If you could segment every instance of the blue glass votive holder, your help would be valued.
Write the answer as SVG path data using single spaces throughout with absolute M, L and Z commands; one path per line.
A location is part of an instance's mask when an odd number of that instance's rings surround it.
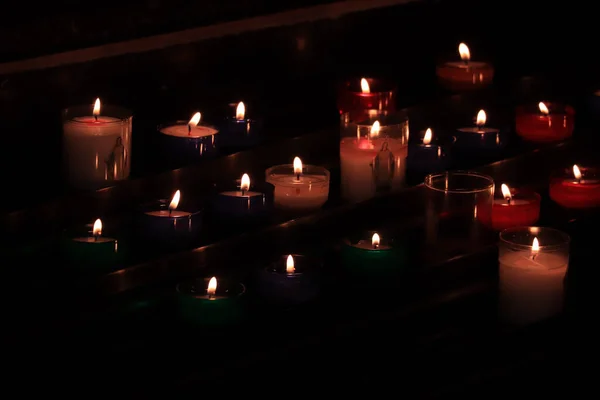
M 269 215 L 273 207 L 274 188 L 270 183 L 258 184 L 250 183 L 248 175 L 244 173 L 244 177 L 228 187 L 221 188 L 217 188 L 217 194 L 213 196 L 212 207 L 220 220 L 235 222 L 252 222 L 261 220 Z
M 480 110 L 477 115 L 474 126 L 458 128 L 455 135 L 456 139 L 455 148 L 463 152 L 477 156 L 492 154 L 499 152 L 505 148 L 507 144 L 508 138 L 506 133 L 500 129 L 492 127 L 486 126 L 487 116 L 484 110 Z
M 449 168 L 452 162 L 452 148 L 457 139 L 453 136 L 446 136 L 434 135 L 429 128 L 425 131 L 420 132 L 418 142 L 409 145 L 407 160 L 407 167 L 409 175 L 421 175 L 421 178 L 430 173 L 443 171 Z
M 244 103 L 240 103 L 229 105 L 236 108 L 235 115 L 231 117 L 226 117 L 220 129 L 220 147 L 225 151 L 231 153 L 258 145 L 264 140 L 263 131 L 263 125 L 261 120 L 247 117 L 246 109 Z
M 212 126 L 198 123 L 190 128 L 190 121 L 180 121 L 159 125 L 157 129 L 159 150 L 162 156 L 170 165 L 179 166 L 197 162 L 203 159 L 211 158 L 218 154 L 220 137 L 220 133 L 218 129 Z

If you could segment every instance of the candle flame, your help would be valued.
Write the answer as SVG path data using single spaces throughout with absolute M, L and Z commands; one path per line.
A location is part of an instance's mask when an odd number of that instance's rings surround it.
M 458 49 L 461 59 L 461 60 L 465 61 L 469 61 L 471 57 L 469 48 L 468 47 L 465 43 L 460 43 Z
M 579 180 L 583 177 L 582 176 L 581 172 L 579 168 L 576 164 L 574 165 L 573 166 L 573 174 L 575 178 L 575 179 Z
M 380 243 L 380 235 L 379 237 L 378 233 L 374 233 L 372 237 L 372 243 L 373 247 L 379 247 Z
M 168 208 L 170 209 L 168 210 L 174 210 L 177 208 L 180 201 L 181 193 L 180 195 L 180 190 L 177 190 L 174 194 Z
M 487 116 L 484 110 L 480 110 L 477 115 L 476 120 L 476 125 L 479 127 L 481 127 L 485 125 L 487 120 Z
M 286 272 L 289 274 L 293 274 L 295 271 L 294 261 L 292 255 L 290 255 L 287 257 L 286 266 Z
M 361 91 L 366 94 L 370 93 L 370 87 L 368 82 L 367 79 L 363 78 L 362 78 L 360 83 L 361 85 Z
M 196 112 L 193 116 L 188 123 L 188 126 L 195 127 L 198 125 L 201 119 L 201 114 L 200 112 Z
M 97 219 L 94 223 L 93 226 L 93 230 L 92 232 L 94 236 L 98 235 L 98 236 L 102 234 L 102 223 L 101 219 Z
M 212 277 L 209 282 L 208 284 L 207 291 L 207 295 L 210 296 L 214 296 L 216 293 L 217 285 L 217 281 L 216 277 Z
M 94 105 L 93 110 L 93 115 L 96 116 L 100 115 L 101 103 L 99 98 L 97 98 Z
M 245 173 L 242 177 L 241 179 L 241 183 L 240 188 L 242 191 L 246 191 L 250 189 L 250 180 L 249 175 Z
M 512 199 L 512 195 L 509 188 L 506 184 L 502 184 L 501 187 L 501 191 L 504 198 L 504 199 L 508 201 Z
M 432 132 L 431 128 L 428 128 L 425 133 L 423 140 L 423 144 L 427 145 L 431 143 L 432 139 Z
M 299 175 L 302 174 L 303 166 L 303 165 L 300 158 L 299 157 L 295 157 L 293 161 L 293 167 L 294 173 L 295 175 Z
M 549 114 L 549 110 L 544 102 L 539 102 L 538 106 L 541 113 L 547 115 Z
M 236 109 L 236 120 L 244 120 L 245 114 L 245 106 L 243 102 L 239 102 Z
M 375 121 L 372 126 L 370 131 L 370 135 L 373 136 L 378 136 L 380 132 L 380 125 L 379 121 Z
M 538 237 L 534 237 L 532 244 L 532 250 L 531 248 L 532 258 L 535 258 L 539 252 L 540 248 L 539 242 L 537 238 Z

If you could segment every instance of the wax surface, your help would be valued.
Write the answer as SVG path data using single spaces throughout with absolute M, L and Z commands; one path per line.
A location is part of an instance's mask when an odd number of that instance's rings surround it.
M 494 69 L 490 64 L 482 62 L 470 61 L 467 63 L 460 61 L 455 62 L 448 62 L 437 66 L 436 73 L 441 84 L 451 90 L 461 90 L 476 89 L 487 85 L 492 82 L 494 75 Z
M 350 245 L 353 247 L 359 249 L 373 251 L 382 251 L 391 249 L 392 247 L 388 246 L 384 244 L 380 244 L 377 248 L 375 248 L 370 240 L 361 240 L 356 243 Z
M 368 110 L 391 111 L 395 109 L 395 99 L 394 90 L 388 87 L 382 86 L 388 86 L 376 79 L 367 79 L 370 86 L 370 93 L 363 93 L 359 85 L 352 87 L 349 85 L 344 86 L 340 91 L 338 95 L 338 105 L 340 113 L 351 112 L 360 112 L 364 110 Z M 355 82 L 359 83 L 360 79 Z
M 116 239 L 101 236 L 97 238 L 97 239 L 93 237 L 81 237 L 73 238 L 73 241 L 77 242 L 88 243 L 101 243 L 114 242 L 115 240 Z
M 481 211 L 478 212 L 478 219 L 487 226 L 495 230 L 500 231 L 508 228 L 520 226 L 529 226 L 533 225 L 538 221 L 540 213 L 540 199 L 537 194 L 533 193 L 525 195 L 528 198 L 522 199 L 515 198 L 511 199 L 510 204 L 504 199 L 494 199 L 490 214 L 489 207 L 481 207 Z M 514 190 L 511 191 L 515 194 Z
M 563 305 L 564 280 L 568 265 L 568 258 L 562 255 L 541 252 L 532 260 L 530 251 L 519 251 L 517 252 L 508 252 L 499 256 L 499 274 L 500 304 L 502 315 L 511 322 L 521 324 L 530 323 L 550 317 L 560 312 Z
M 274 174 L 267 176 L 267 181 L 274 185 L 274 203 L 276 207 L 288 209 L 308 209 L 319 208 L 327 201 L 329 194 L 329 179 L 323 175 L 301 175 L 299 181 L 295 175 L 283 174 Z
M 536 112 L 527 111 L 521 108 L 517 110 L 516 121 L 516 130 L 517 134 L 526 140 L 536 142 L 549 142 L 558 141 L 566 139 L 572 135 L 574 127 L 574 120 L 573 115 L 566 112 L 552 112 L 547 115 Z
M 580 184 L 576 182 L 571 178 L 565 179 L 555 179 L 550 183 L 549 194 L 551 199 L 560 205 L 566 208 L 578 209 L 582 209 L 600 207 L 600 183 L 589 180 L 582 180 Z
M 458 132 L 462 132 L 472 134 L 494 134 L 499 133 L 499 129 L 484 127 L 478 128 L 480 127 L 466 127 L 464 128 L 460 128 L 459 127 Z
M 240 191 L 227 191 L 219 193 L 224 196 L 236 197 L 245 198 L 257 196 L 262 196 L 263 194 L 259 192 L 248 191 L 244 192 Z
M 187 217 L 191 215 L 191 213 L 189 212 L 182 211 L 178 210 L 174 210 L 170 212 L 167 210 L 157 210 L 155 211 L 151 211 L 144 213 L 147 215 L 155 217 L 176 218 Z
M 217 134 L 219 131 L 210 127 L 199 125 L 192 127 L 190 132 L 187 124 L 179 124 L 177 125 L 172 125 L 161 129 L 160 132 L 166 135 L 183 138 L 197 138 L 209 136 Z

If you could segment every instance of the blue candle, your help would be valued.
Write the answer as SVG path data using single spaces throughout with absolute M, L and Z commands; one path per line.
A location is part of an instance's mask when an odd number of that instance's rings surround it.
M 234 190 L 224 191 L 217 194 L 213 201 L 214 209 L 221 217 L 234 219 L 236 220 L 250 218 L 252 219 L 266 216 L 272 208 L 273 196 L 273 192 L 272 185 L 266 185 L 264 192 L 252 187 L 248 173 L 244 174 Z
M 119 249 L 117 240 L 113 238 L 102 235 L 103 226 L 101 220 L 97 219 L 91 228 L 88 224 L 89 233 L 84 235 L 77 235 L 74 237 L 68 237 L 64 243 L 64 249 L 66 257 L 71 266 L 84 269 L 94 267 L 103 267 L 114 266 L 119 260 Z
M 171 200 L 159 200 L 153 203 L 144 205 L 139 227 L 141 235 L 146 239 L 156 243 L 171 245 L 179 245 L 184 246 L 190 243 L 197 235 L 201 227 L 202 219 L 201 211 L 188 211 L 178 208 L 180 203 L 181 195 L 178 189 Z
M 214 156 L 218 152 L 219 142 L 219 131 L 215 128 L 211 126 L 200 124 L 201 115 L 198 111 L 188 122 L 184 121 L 179 121 L 172 123 L 159 126 L 158 130 L 160 137 L 160 150 L 163 154 L 165 159 L 180 165 L 187 163 Z
M 176 288 L 178 296 L 180 314 L 185 321 L 194 324 L 206 326 L 213 326 L 230 325 L 240 322 L 245 316 L 242 300 L 245 292 L 244 284 L 231 282 L 224 279 L 218 279 L 213 277 L 209 279 L 196 279 L 191 281 L 178 284 Z
M 316 298 L 319 292 L 319 286 L 315 278 L 317 263 L 309 258 L 301 255 L 286 255 L 265 269 L 260 270 L 257 275 L 257 290 L 262 297 L 276 303 L 284 305 L 292 305 L 304 303 L 312 300 Z
M 455 148 L 465 150 L 475 155 L 480 155 L 483 153 L 488 153 L 502 150 L 507 145 L 507 136 L 499 129 L 485 126 L 487 118 L 486 114 L 484 110 L 480 110 L 477 115 L 476 120 L 476 126 L 472 127 L 459 128 L 457 131 Z
M 456 141 L 455 137 L 451 137 L 445 140 L 438 136 L 434 137 L 431 129 L 429 127 L 425 132 L 421 132 L 421 137 L 419 143 L 410 145 L 407 158 L 407 166 L 409 170 L 421 174 L 428 174 L 445 170 L 450 166 L 451 160 L 451 146 Z
M 246 117 L 245 103 L 241 102 L 237 104 L 235 116 L 226 118 L 220 132 L 220 147 L 230 152 L 254 146 L 258 144 L 263 140 L 262 123 L 255 119 L 251 119 Z

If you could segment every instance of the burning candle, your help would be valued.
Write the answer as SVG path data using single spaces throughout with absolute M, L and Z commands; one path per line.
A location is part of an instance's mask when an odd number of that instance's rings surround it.
M 501 149 L 506 145 L 506 137 L 499 129 L 486 126 L 487 119 L 487 115 L 484 110 L 480 110 L 476 117 L 476 122 L 474 127 L 466 127 L 457 129 L 456 142 L 456 147 L 462 149 L 482 151 L 493 151 Z
M 486 207 L 479 207 L 480 211 L 477 216 L 481 222 L 495 230 L 502 230 L 513 227 L 534 225 L 538 220 L 540 213 L 540 205 L 541 199 L 540 195 L 534 192 L 514 189 L 509 188 L 506 184 L 502 184 L 500 192 L 501 198 L 494 199 L 492 208 Z
M 405 251 L 396 243 L 391 238 L 381 235 L 377 232 L 367 232 L 363 237 L 347 239 L 343 243 L 341 252 L 343 265 L 346 267 L 351 275 L 358 276 L 361 280 L 365 279 L 384 279 L 402 273 L 405 262 Z
M 371 198 L 380 192 L 387 192 L 399 189 L 405 184 L 406 160 L 408 149 L 408 120 L 397 116 L 385 116 L 379 115 L 365 121 L 351 124 L 343 129 L 340 144 L 341 182 L 342 197 L 352 202 L 360 202 Z
M 65 243 L 65 253 L 71 265 L 83 268 L 94 266 L 113 266 L 118 261 L 119 249 L 117 240 L 113 238 L 102 235 L 103 229 L 102 220 L 98 219 L 92 225 L 88 235 L 81 235 L 69 238 Z M 91 225 L 87 225 L 88 229 Z
M 409 171 L 414 171 L 420 174 L 427 174 L 435 172 L 440 172 L 444 170 L 450 165 L 451 159 L 451 145 L 456 141 L 455 136 L 444 140 L 438 137 L 434 137 L 431 128 L 426 129 L 428 130 L 421 132 L 421 139 L 419 143 L 415 145 L 410 145 L 408 150 L 407 165 Z
M 315 299 L 319 292 L 319 288 L 316 278 L 318 263 L 308 257 L 294 254 L 294 255 L 285 255 L 265 269 L 260 270 L 257 276 L 257 287 L 261 296 L 273 302 L 283 304 L 301 304 Z
M 563 284 L 569 261 L 569 236 L 559 231 L 549 228 L 528 227 L 507 229 L 500 234 L 499 253 L 499 273 L 500 309 L 503 317 L 509 322 L 519 324 L 526 324 L 538 321 L 552 316 L 562 311 L 563 301 Z
M 160 135 L 160 141 L 161 151 L 165 158 L 179 166 L 187 163 L 196 161 L 202 158 L 213 156 L 217 153 L 220 135 L 218 130 L 211 126 L 201 124 L 201 112 L 196 112 L 189 121 L 179 121 L 172 123 L 159 126 L 158 131 Z
M 484 62 L 471 61 L 471 55 L 470 50 L 466 44 L 460 43 L 458 49 L 459 54 L 462 61 L 448 62 L 438 65 L 436 71 L 439 82 L 445 87 L 450 90 L 457 91 L 475 89 L 481 88 L 488 85 L 492 82 L 494 74 L 494 69 L 491 64 Z
M 572 169 L 566 169 L 555 174 L 551 177 L 549 191 L 550 198 L 558 204 L 563 207 L 571 209 L 586 209 L 600 207 L 600 175 L 597 168 L 585 167 L 580 167 L 577 165 L 573 165 Z
M 159 200 L 156 202 L 144 205 L 141 217 L 140 230 L 141 234 L 147 239 L 160 243 L 179 246 L 186 246 L 193 240 L 200 229 L 202 219 L 200 211 L 187 211 L 180 206 L 181 200 L 181 192 L 177 189 L 170 200 Z
M 229 117 L 225 119 L 224 124 L 221 130 L 220 138 L 221 148 L 225 149 L 229 152 L 233 152 L 259 144 L 263 140 L 262 129 L 262 125 L 259 120 L 247 118 L 247 113 L 246 106 L 242 101 L 235 105 L 235 112 L 233 117 Z
M 83 189 L 96 189 L 115 181 L 128 178 L 130 171 L 132 125 L 132 117 L 129 111 L 118 107 L 102 106 L 98 98 L 92 106 L 78 106 L 67 108 L 63 113 L 63 144 L 64 158 L 68 183 L 75 187 Z
M 209 279 L 196 279 L 178 284 L 176 290 L 178 295 L 180 311 L 182 318 L 189 323 L 205 326 L 211 326 L 230 325 L 240 322 L 245 316 L 242 300 L 245 292 L 245 286 L 240 283 L 232 282 L 228 280 L 212 277 Z
M 534 107 L 521 106 L 517 108 L 516 117 L 516 131 L 523 139 L 534 142 L 550 142 L 563 140 L 568 138 L 573 134 L 575 110 L 569 106 L 564 106 L 556 103 L 544 102 L 540 102 Z
M 280 165 L 272 167 L 266 170 L 266 181 L 274 186 L 274 205 L 278 208 L 288 210 L 312 210 L 320 208 L 328 200 L 329 190 L 330 174 L 328 170 L 324 168 L 310 165 L 303 165 L 299 157 L 295 157 L 293 164 Z
M 267 186 L 264 190 L 260 191 L 257 189 L 253 190 L 250 178 L 248 174 L 243 174 L 241 178 L 236 185 L 236 190 L 225 191 L 218 193 L 213 202 L 215 209 L 220 216 L 237 219 L 251 217 L 261 217 L 267 215 L 271 208 L 273 195 L 271 185 Z
M 347 113 L 356 114 L 361 114 L 368 110 L 376 110 L 381 113 L 388 111 L 393 111 L 395 108 L 395 91 L 394 86 L 390 83 L 380 79 L 370 78 L 362 77 L 364 78 L 351 80 L 345 83 L 340 91 L 338 99 L 338 107 L 341 114 Z

